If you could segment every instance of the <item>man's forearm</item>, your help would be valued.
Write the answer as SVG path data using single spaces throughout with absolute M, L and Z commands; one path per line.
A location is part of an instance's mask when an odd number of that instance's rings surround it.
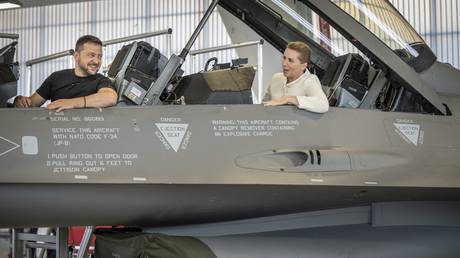
M 83 108 L 100 108 L 107 107 L 115 105 L 117 100 L 117 96 L 115 92 L 111 92 L 105 91 L 107 92 L 100 92 L 84 97 L 82 101 Z
M 97 93 L 90 95 L 83 98 L 82 107 L 85 108 L 98 108 L 109 107 L 115 105 L 117 102 L 116 94 L 115 96 L 109 93 Z

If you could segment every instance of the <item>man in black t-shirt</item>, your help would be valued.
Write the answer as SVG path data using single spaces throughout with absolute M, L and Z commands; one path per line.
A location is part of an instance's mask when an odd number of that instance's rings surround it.
M 52 102 L 45 108 L 59 112 L 66 109 L 91 107 L 98 108 L 111 106 L 116 104 L 117 98 L 117 94 L 110 81 L 107 77 L 97 73 L 100 69 L 102 56 L 102 42 L 96 37 L 90 35 L 86 35 L 79 38 L 76 44 L 74 56 L 75 64 L 75 68 L 55 72 L 48 77 L 32 96 L 28 97 L 21 96 L 17 96 L 14 101 L 14 106 L 22 108 L 33 107 L 38 107 L 44 104 L 48 99 Z

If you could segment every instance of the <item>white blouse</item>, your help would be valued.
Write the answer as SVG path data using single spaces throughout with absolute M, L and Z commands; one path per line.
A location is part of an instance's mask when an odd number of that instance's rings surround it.
M 277 73 L 273 75 L 271 82 L 267 90 L 267 92 L 264 98 L 265 101 L 280 98 L 286 96 L 296 96 L 299 103 L 299 108 L 318 113 L 324 113 L 328 111 L 329 107 L 328 99 L 322 89 L 321 84 L 317 76 L 307 71 L 294 81 L 287 83 L 287 78 L 281 73 Z

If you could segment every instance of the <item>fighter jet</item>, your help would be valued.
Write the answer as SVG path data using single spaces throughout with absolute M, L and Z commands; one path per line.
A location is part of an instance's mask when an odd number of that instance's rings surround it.
M 438 62 L 435 55 L 421 37 L 388 1 L 262 0 L 222 0 L 213 2 L 181 54 L 171 56 L 159 76 L 144 91 L 136 95 L 136 82 L 125 83 L 123 89 L 129 101 L 136 100 L 138 104 L 103 109 L 69 110 L 58 113 L 41 109 L 0 109 L 2 124 L 0 131 L 0 227 L 91 225 L 135 225 L 174 229 L 192 229 L 196 233 L 201 227 L 189 225 L 221 225 L 221 235 L 249 233 L 268 218 L 293 218 L 294 214 L 324 215 L 339 214 L 364 214 L 363 220 L 349 220 L 344 217 L 334 217 L 329 224 L 313 223 L 322 226 L 358 224 L 363 221 L 376 225 L 403 225 L 444 226 L 449 228 L 446 239 L 459 239 L 458 222 L 460 193 L 460 124 L 459 71 L 450 65 Z M 289 41 L 302 40 L 312 47 L 311 71 L 320 78 L 331 104 L 328 113 L 317 114 L 290 106 L 268 107 L 258 104 L 203 104 L 169 105 L 162 95 L 176 89 L 170 87 L 200 30 L 216 5 L 220 5 L 220 12 L 233 39 L 258 37 L 265 41 L 266 50 L 276 54 L 263 57 L 267 63 L 280 63 L 282 52 Z M 236 232 L 230 221 L 244 221 Z M 286 224 L 276 222 L 271 229 L 282 230 Z M 293 231 L 307 226 L 301 223 L 289 228 Z M 200 85 L 185 85 L 191 92 Z M 432 230 L 419 235 L 431 235 Z

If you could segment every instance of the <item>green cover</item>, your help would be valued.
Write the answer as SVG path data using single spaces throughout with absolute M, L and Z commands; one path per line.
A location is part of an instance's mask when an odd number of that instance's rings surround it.
M 171 236 L 160 234 L 156 234 L 136 232 L 116 232 L 108 230 L 98 230 L 96 233 L 96 238 L 95 257 L 98 258 L 179 258 L 217 258 L 208 246 L 198 239 L 192 237 L 180 236 Z

